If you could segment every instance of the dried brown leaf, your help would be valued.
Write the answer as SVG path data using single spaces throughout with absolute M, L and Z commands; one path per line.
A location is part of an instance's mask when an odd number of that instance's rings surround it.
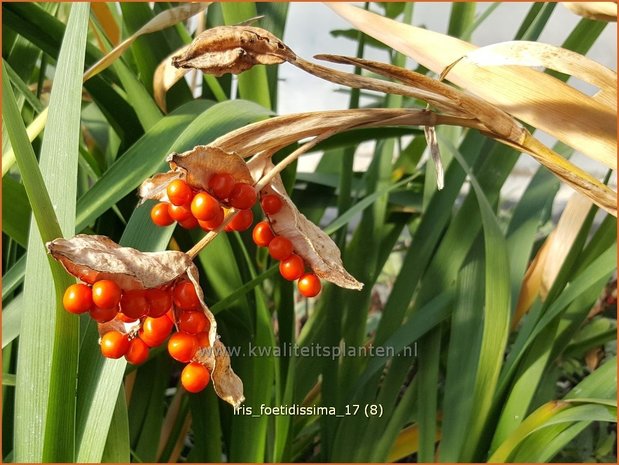
M 292 242 L 295 253 L 301 256 L 317 276 L 344 288 L 359 290 L 364 286 L 347 272 L 342 263 L 340 250 L 328 235 L 305 217 L 296 207 L 287 194 L 279 175 L 273 178 L 268 186 L 261 190 L 260 195 L 276 194 L 282 199 L 283 205 L 279 212 L 268 216 L 273 232 L 287 238 Z M 267 170 L 271 170 L 274 166 L 269 160 L 265 166 Z
M 184 253 L 175 251 L 153 252 L 144 252 L 128 247 L 122 247 L 105 236 L 80 234 L 70 239 L 59 238 L 47 243 L 47 248 L 50 254 L 63 265 L 70 274 L 87 283 L 92 284 L 98 280 L 107 279 L 114 281 L 124 290 L 129 290 L 153 288 L 164 286 L 185 273 L 192 265 L 191 259 Z
M 225 346 L 217 339 L 213 346 L 213 352 L 216 360 L 214 368 L 211 375 L 215 391 L 220 398 L 237 408 L 245 399 L 243 392 L 243 384 L 240 378 L 235 374 L 230 365 L 230 356 Z
M 181 171 L 169 171 L 164 173 L 158 173 L 147 179 L 141 184 L 138 190 L 138 194 L 142 202 L 148 199 L 156 200 L 164 202 L 169 202 L 166 189 L 169 183 L 176 179 L 185 179 L 185 173 Z
M 204 31 L 194 40 L 186 51 L 172 58 L 173 65 L 179 68 L 191 68 L 200 69 L 205 73 L 220 76 L 227 73 L 238 74 L 258 64 L 279 64 L 284 62 L 287 57 L 293 57 L 294 53 L 274 35 L 263 29 L 249 26 L 219 26 Z

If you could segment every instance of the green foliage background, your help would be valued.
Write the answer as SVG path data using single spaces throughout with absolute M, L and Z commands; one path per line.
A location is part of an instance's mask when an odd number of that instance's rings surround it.
M 318 300 L 298 300 L 292 285 L 276 277 L 274 264 L 252 244 L 250 233 L 221 235 L 197 257 L 203 287 L 226 346 L 360 346 L 415 347 L 415 357 L 233 357 L 232 365 L 244 382 L 248 408 L 299 404 L 333 406 L 342 414 L 351 405 L 381 405 L 381 416 L 238 416 L 209 389 L 192 396 L 178 388 L 179 366 L 160 350 L 138 369 L 100 356 L 94 324 L 65 313 L 58 298 L 72 279 L 46 256 L 42 242 L 80 232 L 104 234 L 123 245 L 150 252 L 173 246 L 187 251 L 203 233 L 151 225 L 148 204 L 136 208 L 135 189 L 143 179 L 164 168 L 166 154 L 205 144 L 234 129 L 271 116 L 277 101 L 277 67 L 256 67 L 238 78 L 238 99 L 232 99 L 232 78 L 205 78 L 200 98 L 194 99 L 185 80 L 174 86 L 167 96 L 167 114 L 154 103 L 152 77 L 158 63 L 192 38 L 183 24 L 141 37 L 114 65 L 82 85 L 82 71 L 102 57 L 94 30 L 109 50 L 109 39 L 89 3 L 3 3 L 3 155 L 13 150 L 16 163 L 9 169 L 3 156 L 3 321 L 3 461 L 8 462 L 141 462 L 383 461 L 409 458 L 419 461 L 616 461 L 616 306 L 588 316 L 616 269 L 616 220 L 592 207 L 546 301 L 537 300 L 519 328 L 511 332 L 509 327 L 527 265 L 551 229 L 551 209 L 560 181 L 540 167 L 515 206 L 507 207 L 499 195 L 520 154 L 477 133 L 454 128 L 438 129 L 446 167 L 445 188 L 437 192 L 432 167 L 419 162 L 426 145 L 421 131 L 356 131 L 317 146 L 326 152 L 314 173 L 296 173 L 295 165 L 284 172 L 288 190 L 305 215 L 329 232 L 341 248 L 346 268 L 366 286 L 360 293 L 326 286 Z M 264 14 L 258 24 L 282 38 L 288 7 L 286 3 L 227 3 L 208 7 L 206 25 L 233 24 Z M 123 3 L 108 10 L 125 37 L 172 4 Z M 476 3 L 453 3 L 447 33 L 466 38 L 502 4 L 496 3 L 479 16 Z M 536 40 L 547 25 L 557 4 L 536 2 L 522 19 L 515 39 Z M 582 19 L 563 46 L 585 54 L 605 27 L 605 23 Z M 363 140 L 377 140 L 372 161 L 366 172 L 353 171 L 354 152 Z M 369 9 L 411 23 L 414 4 L 370 4 Z M 48 107 L 45 132 L 30 143 L 25 129 Z M 354 31 L 339 32 L 357 41 L 358 56 L 380 44 Z M 387 96 L 375 103 L 386 108 L 421 104 L 400 96 Z M 602 362 L 591 372 L 586 368 L 585 355 L 602 347 Z M 404 56 L 391 52 L 392 64 L 404 65 Z M 359 106 L 359 93 L 350 92 L 350 107 Z M 554 148 L 569 158 L 572 149 L 559 145 Z

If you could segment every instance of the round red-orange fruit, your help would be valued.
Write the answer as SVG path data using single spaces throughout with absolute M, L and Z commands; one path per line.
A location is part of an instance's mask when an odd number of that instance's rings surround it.
M 293 281 L 301 277 L 305 270 L 304 261 L 300 256 L 295 254 L 291 254 L 287 259 L 280 261 L 279 268 L 280 273 L 282 277 L 289 281 Z
M 311 273 L 306 273 L 300 277 L 297 286 L 300 293 L 305 297 L 314 297 L 320 293 L 321 289 L 321 285 L 320 280 L 315 274 Z
M 157 318 L 146 317 L 144 321 L 138 336 L 150 347 L 155 347 L 162 344 L 169 335 L 172 330 L 174 323 L 167 317 L 169 316 L 165 315 Z
M 220 208 L 220 205 L 217 199 L 205 192 L 200 192 L 195 195 L 191 203 L 191 211 L 193 215 L 197 220 L 201 220 L 203 221 L 212 219 L 217 215 Z
M 198 341 L 196 336 L 180 331 L 172 334 L 168 342 L 168 351 L 171 357 L 178 361 L 185 363 L 189 362 L 193 357 L 198 347 Z
M 208 182 L 208 186 L 212 194 L 216 197 L 221 200 L 227 199 L 230 195 L 234 187 L 235 183 L 235 179 L 231 174 L 227 173 L 217 173 L 212 175 Z
M 117 306 L 121 298 L 122 291 L 118 285 L 114 281 L 108 280 L 101 280 L 94 283 L 92 287 L 92 301 L 97 307 L 104 308 L 112 308 Z
M 236 183 L 229 197 L 229 204 L 233 207 L 239 210 L 244 210 L 249 209 L 256 203 L 257 197 L 256 191 L 253 186 L 245 183 Z
M 198 221 L 194 216 L 190 216 L 185 220 L 179 222 L 180 226 L 184 228 L 185 229 L 193 229 L 197 227 L 198 225 Z
M 198 346 L 199 348 L 206 347 L 210 347 L 209 332 L 208 330 L 198 333 L 196 336 L 198 342 Z M 209 328 L 210 330 L 210 326 L 209 324 Z
M 222 223 L 224 218 L 224 211 L 222 207 L 220 207 L 216 215 L 212 218 L 208 220 L 199 220 L 198 223 L 201 228 L 206 231 L 210 231 L 214 230 L 219 227 Z
M 146 290 L 146 298 L 150 309 L 149 316 L 158 317 L 165 315 L 168 310 L 172 307 L 172 292 L 170 288 L 166 290 L 158 288 L 154 288 Z
M 269 254 L 276 260 L 284 260 L 290 256 L 293 251 L 293 247 L 291 242 L 286 238 L 282 236 L 275 236 L 270 242 L 268 246 Z
M 147 344 L 139 338 L 135 338 L 130 341 L 129 349 L 125 355 L 125 359 L 130 363 L 134 365 L 138 365 L 144 363 L 148 358 L 149 352 L 149 348 Z
M 185 181 L 180 179 L 176 179 L 168 184 L 166 189 L 168 198 L 173 205 L 179 206 L 184 205 L 188 203 L 192 200 L 193 196 L 193 192 L 191 188 Z
M 123 356 L 127 353 L 130 344 L 129 341 L 128 336 L 117 331 L 109 331 L 102 336 L 100 342 L 100 350 L 103 355 L 108 358 L 117 359 Z
M 68 287 L 65 292 L 63 298 L 63 306 L 68 312 L 76 314 L 81 314 L 89 311 L 93 307 L 92 294 L 91 288 L 87 285 L 79 283 L 81 284 L 74 284 Z
M 261 201 L 261 205 L 264 212 L 268 215 L 272 215 L 277 213 L 282 209 L 283 203 L 281 199 L 278 195 L 272 194 L 268 194 L 263 197 Z
M 102 308 L 94 306 L 89 312 L 90 317 L 94 320 L 100 323 L 104 323 L 111 320 L 115 318 L 119 311 L 119 306 L 108 308 Z
M 157 204 L 152 208 L 150 213 L 151 219 L 155 225 L 163 227 L 171 225 L 174 221 L 169 214 L 168 207 L 168 203 L 162 202 Z
M 190 281 L 186 280 L 185 281 L 181 281 L 176 284 L 173 291 L 173 300 L 175 306 L 181 309 L 187 309 L 185 310 L 196 308 L 200 306 L 200 302 L 197 295 L 194 285 Z
M 131 290 L 123 292 L 120 302 L 120 311 L 126 316 L 130 318 L 137 319 L 141 318 L 149 314 L 149 304 L 144 290 Z
M 252 232 L 252 238 L 255 244 L 261 247 L 267 247 L 271 241 L 275 237 L 268 221 L 262 221 L 256 224 Z
M 210 380 L 210 374 L 207 368 L 203 365 L 196 362 L 192 362 L 185 366 L 181 374 L 181 383 L 186 390 L 192 393 L 196 393 L 202 391 L 208 384 Z
M 246 230 L 252 225 L 253 221 L 253 214 L 252 210 L 239 210 L 236 214 L 228 224 L 226 225 L 225 230 L 228 232 L 236 231 L 241 232 Z
M 181 205 L 179 206 L 170 204 L 168 208 L 168 212 L 170 217 L 177 222 L 181 223 L 186 221 L 192 217 L 191 209 L 189 204 L 185 205 Z
M 210 325 L 209 321 L 204 312 L 200 310 L 196 311 L 190 310 L 185 310 L 179 315 L 177 323 L 179 330 L 191 334 L 197 334 L 208 329 Z

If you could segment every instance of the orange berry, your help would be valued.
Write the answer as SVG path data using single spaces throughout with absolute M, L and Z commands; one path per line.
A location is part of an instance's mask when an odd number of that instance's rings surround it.
M 151 219 L 155 225 L 162 227 L 168 226 L 175 222 L 170 216 L 168 209 L 168 203 L 162 202 L 157 204 L 152 208 L 150 213 Z
M 66 289 L 63 298 L 63 306 L 68 312 L 76 314 L 81 314 L 89 311 L 93 307 L 92 294 L 91 288 L 84 284 L 73 284 Z
M 253 186 L 245 183 L 236 183 L 229 197 L 229 202 L 231 206 L 239 210 L 244 210 L 249 209 L 256 203 L 257 197 L 256 191 Z
M 196 194 L 191 203 L 191 211 L 193 215 L 197 220 L 201 220 L 203 221 L 212 219 L 217 216 L 220 206 L 219 201 L 206 192 L 201 192 Z
M 174 323 L 165 315 L 157 318 L 146 317 L 144 321 L 141 329 L 138 336 L 150 347 L 155 347 L 161 345 L 169 335 L 172 330 Z
M 299 279 L 297 286 L 300 293 L 305 297 L 314 297 L 320 293 L 321 289 L 321 285 L 320 280 L 315 274 L 311 273 L 304 273 Z
M 120 311 L 126 316 L 130 318 L 137 319 L 141 318 L 149 314 L 149 304 L 146 297 L 146 292 L 143 290 L 130 290 L 124 292 L 120 301 Z
M 231 174 L 225 173 L 216 173 L 209 178 L 208 186 L 210 190 L 214 196 L 221 200 L 227 199 L 230 195 L 234 187 L 235 183 L 235 179 Z
M 256 245 L 260 247 L 267 247 L 271 241 L 274 237 L 273 231 L 272 231 L 268 221 L 262 221 L 256 224 L 252 232 L 252 238 Z
M 207 327 L 210 327 L 208 319 L 202 310 L 198 311 L 188 310 L 181 312 L 179 317 L 177 323 L 179 330 L 191 334 L 197 334 L 207 329 Z
M 176 284 L 173 291 L 173 297 L 174 305 L 179 308 L 184 309 L 191 309 L 196 308 L 200 306 L 200 302 L 197 295 L 194 285 L 190 281 L 186 280 L 185 281 L 181 281 Z
M 246 230 L 252 225 L 253 221 L 253 214 L 252 210 L 239 210 L 229 223 L 225 226 L 225 231 L 229 232 L 236 231 L 241 232 Z
M 125 355 L 125 359 L 130 363 L 134 365 L 139 365 L 143 363 L 148 359 L 149 353 L 149 348 L 147 344 L 139 338 L 135 338 L 130 341 L 129 349 Z
M 117 331 L 109 331 L 102 336 L 100 342 L 100 350 L 103 355 L 108 358 L 117 359 L 126 354 L 129 349 L 130 342 L 129 344 L 128 336 Z
M 193 357 L 198 347 L 198 341 L 196 336 L 183 332 L 175 332 L 170 338 L 168 342 L 168 351 L 171 357 L 178 361 L 185 363 L 189 362 Z
M 293 281 L 299 278 L 303 275 L 305 268 L 303 259 L 298 255 L 292 254 L 286 259 L 281 261 L 279 265 L 279 269 L 280 273 L 285 279 L 289 281 Z
M 194 216 L 190 216 L 185 220 L 179 222 L 180 226 L 184 228 L 185 229 L 193 229 L 197 227 L 198 225 L 198 221 Z
M 168 207 L 168 212 L 170 217 L 174 220 L 180 223 L 184 222 L 191 218 L 192 214 L 190 208 L 190 204 L 184 205 L 179 206 L 170 204 Z
M 100 323 L 104 323 L 111 320 L 115 318 L 119 311 L 119 306 L 108 308 L 102 308 L 94 306 L 89 312 L 90 317 L 94 320 Z
M 275 236 L 270 242 L 268 246 L 269 253 L 273 259 L 278 260 L 285 260 L 291 255 L 293 251 L 293 247 L 291 242 L 287 238 L 280 236 Z
M 181 383 L 186 390 L 192 393 L 196 393 L 202 391 L 208 384 L 210 380 L 210 374 L 207 368 L 203 365 L 196 362 L 192 362 L 185 366 L 181 374 Z
M 156 318 L 165 315 L 168 310 L 172 307 L 172 293 L 170 288 L 166 290 L 157 288 L 153 288 L 146 291 L 146 298 L 150 307 L 149 315 Z
M 92 287 L 92 301 L 97 307 L 104 308 L 112 308 L 117 306 L 120 300 L 122 292 L 119 286 L 114 281 L 108 280 L 101 280 L 94 283 Z
M 168 198 L 172 204 L 176 206 L 180 206 L 184 205 L 188 203 L 192 200 L 193 196 L 193 192 L 191 188 L 185 181 L 180 179 L 176 179 L 168 184 L 166 189 Z
M 281 199 L 278 195 L 272 194 L 268 194 L 262 198 L 261 203 L 262 208 L 264 212 L 268 215 L 272 215 L 277 213 L 282 209 L 283 203 Z
M 220 226 L 223 221 L 224 217 L 224 211 L 222 207 L 220 207 L 217 213 L 212 219 L 208 220 L 198 220 L 198 223 L 201 228 L 206 231 L 210 231 L 214 230 Z
M 198 343 L 198 348 L 206 348 L 210 347 L 209 332 L 208 330 L 198 333 L 196 336 Z M 209 328 L 210 330 L 210 326 L 209 324 Z

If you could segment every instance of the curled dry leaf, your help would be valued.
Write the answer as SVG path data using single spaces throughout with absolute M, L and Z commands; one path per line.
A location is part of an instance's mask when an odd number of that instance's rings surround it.
M 184 253 L 175 251 L 153 252 L 142 252 L 132 248 L 120 246 L 105 236 L 80 234 L 70 239 L 59 238 L 46 244 L 48 251 L 68 272 L 82 281 L 91 284 L 99 280 L 106 279 L 114 281 L 124 290 L 133 290 L 160 287 L 169 283 L 186 272 L 192 262 Z
M 132 248 L 120 246 L 105 236 L 91 235 L 78 235 L 70 239 L 59 238 L 46 244 L 48 251 L 70 274 L 87 283 L 91 284 L 102 279 L 108 279 L 115 282 L 124 290 L 130 290 L 169 287 L 179 280 L 189 279 L 195 289 L 203 311 L 210 323 L 209 336 L 210 347 L 215 347 L 215 351 L 202 350 L 193 359 L 202 363 L 212 371 L 213 384 L 217 394 L 222 398 L 236 407 L 244 400 L 242 382 L 231 369 L 228 355 L 222 343 L 218 340 L 216 320 L 204 300 L 204 295 L 199 283 L 198 270 L 187 254 L 178 251 L 142 252 Z M 138 330 L 141 322 L 125 323 L 116 319 L 97 325 L 100 336 L 113 329 L 127 334 Z
M 191 186 L 197 189 L 207 190 L 209 178 L 216 173 L 224 173 L 232 175 L 236 182 L 254 184 L 253 179 L 246 164 L 240 156 L 232 152 L 227 152 L 216 147 L 208 146 L 197 146 L 187 152 L 170 154 L 167 159 L 172 170 L 165 173 L 159 173 L 144 181 L 138 191 L 141 201 L 148 199 L 163 201 L 168 201 L 166 189 L 168 184 L 176 179 L 183 179 Z
M 562 2 L 562 5 L 566 7 L 576 14 L 590 19 L 616 22 L 618 9 L 617 6 L 617 2 L 595 2 L 587 1 L 585 2 Z
M 172 57 L 177 54 L 184 53 L 189 46 L 185 46 L 166 57 L 158 66 L 155 71 L 153 78 L 153 91 L 155 100 L 157 104 L 162 110 L 166 111 L 167 107 L 166 102 L 166 93 L 170 88 L 190 71 L 189 69 L 179 69 L 173 66 L 171 62 Z
M 344 288 L 359 290 L 364 286 L 346 271 L 342 263 L 340 250 L 328 235 L 305 217 L 296 207 L 287 194 L 279 174 L 271 180 L 270 184 L 260 191 L 260 195 L 276 194 L 282 199 L 283 205 L 279 212 L 268 217 L 272 229 L 275 234 L 283 236 L 290 240 L 296 253 L 301 256 L 312 269 L 317 276 Z M 269 160 L 265 165 L 266 170 L 271 170 L 274 166 Z
M 238 74 L 258 64 L 279 64 L 285 62 L 287 57 L 295 56 L 293 52 L 275 36 L 263 29 L 249 26 L 220 26 L 209 29 L 198 35 L 186 51 L 172 58 L 173 65 L 178 68 L 193 68 L 200 69 L 205 73 L 220 76 L 226 73 Z

